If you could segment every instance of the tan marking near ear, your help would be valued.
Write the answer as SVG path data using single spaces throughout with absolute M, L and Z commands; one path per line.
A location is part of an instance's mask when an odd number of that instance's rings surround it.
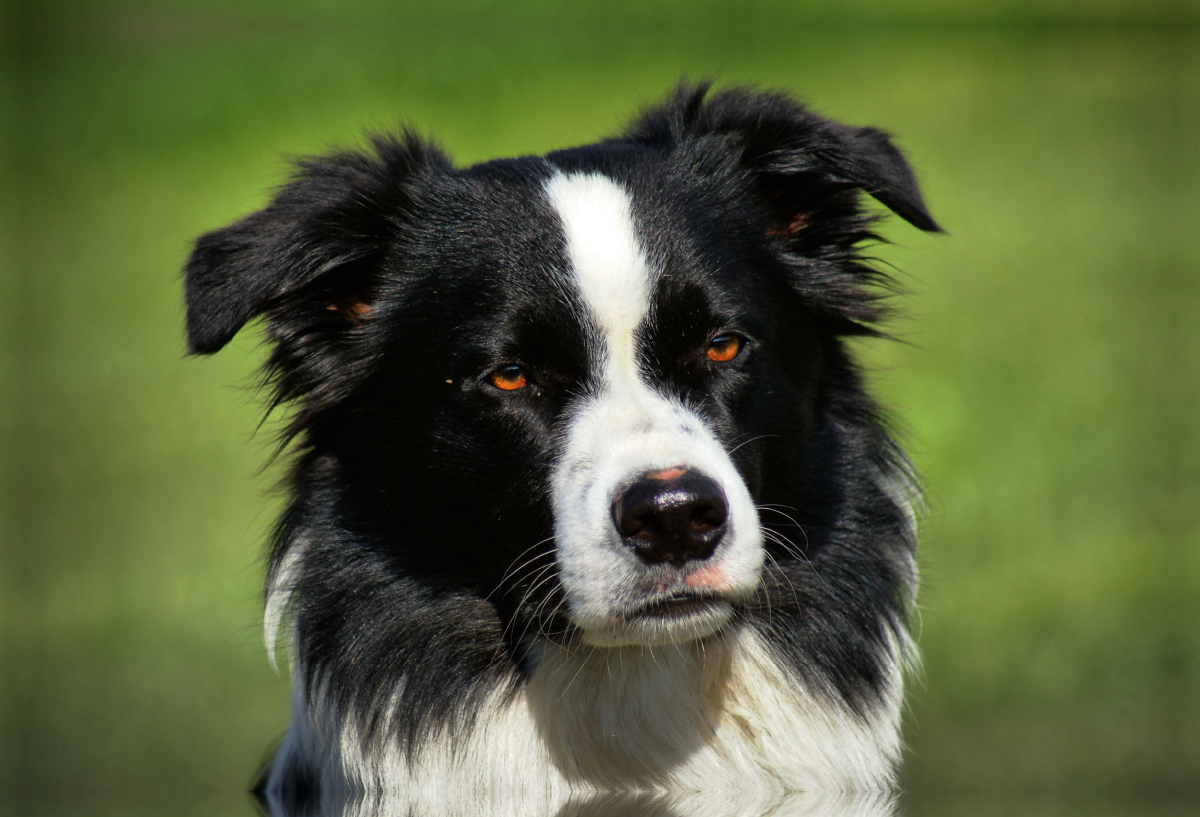
M 767 236 L 773 238 L 793 236 L 808 225 L 808 214 L 804 213 L 800 213 L 795 215 L 787 225 L 769 228 L 766 232 Z
M 339 313 L 349 320 L 352 325 L 357 326 L 362 324 L 365 320 L 365 316 L 372 311 L 372 307 L 368 304 L 362 301 L 356 300 L 346 300 L 333 303 L 326 306 L 327 311 L 334 311 Z

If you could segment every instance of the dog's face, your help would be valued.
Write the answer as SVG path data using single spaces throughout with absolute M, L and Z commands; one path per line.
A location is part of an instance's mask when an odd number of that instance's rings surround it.
M 787 445 L 802 445 L 811 413 L 820 351 L 784 282 L 768 274 L 772 263 L 754 226 L 680 204 L 749 192 L 715 189 L 647 155 L 614 160 L 603 151 L 585 151 L 542 162 L 497 163 L 428 182 L 429 209 L 394 251 L 362 322 L 373 321 L 387 335 L 368 381 L 346 400 L 338 447 L 346 474 L 370 499 L 360 518 L 396 536 L 404 559 L 472 584 L 476 592 L 506 595 L 522 632 L 561 631 L 566 621 L 590 644 L 661 643 L 709 635 L 756 587 L 764 553 L 752 489 L 765 445 L 779 444 L 755 398 L 769 388 L 787 403 Z M 793 352 L 784 362 L 774 351 L 781 335 Z
M 754 300 L 747 259 L 727 249 L 737 245 L 736 228 L 670 204 L 704 196 L 704 190 L 688 190 L 688 178 L 644 157 L 615 171 L 586 156 L 579 157 L 587 172 L 554 171 L 541 188 L 560 234 L 562 283 L 580 327 L 582 371 L 566 383 L 570 397 L 548 431 L 557 442 L 549 476 L 557 567 L 568 616 L 588 642 L 600 644 L 655 644 L 706 636 L 725 624 L 733 603 L 746 599 L 756 587 L 764 556 L 757 512 L 746 477 L 758 470 L 748 455 L 741 472 L 728 452 L 755 435 L 753 396 L 770 361 L 771 323 L 764 291 Z
M 369 548 L 381 569 L 492 604 L 513 640 L 537 634 L 601 645 L 677 643 L 713 634 L 763 591 L 765 564 L 805 556 L 802 530 L 830 499 L 822 479 L 841 392 L 852 377 L 838 341 L 875 317 L 852 247 L 868 234 L 856 197 L 863 188 L 921 227 L 933 229 L 902 159 L 878 132 L 851 131 L 789 108 L 775 111 L 778 121 L 737 121 L 739 99 L 726 99 L 728 111 L 687 139 L 665 113 L 649 114 L 630 138 L 586 148 L 456 170 L 420 142 L 379 142 L 377 159 L 350 153 L 310 163 L 269 209 L 200 241 L 189 268 L 189 337 L 193 351 L 214 351 L 255 314 L 266 314 L 273 353 L 270 364 L 282 399 L 300 399 L 296 426 L 307 445 L 311 494 L 324 492 L 341 535 Z M 760 511 L 790 520 L 792 536 L 760 520 Z

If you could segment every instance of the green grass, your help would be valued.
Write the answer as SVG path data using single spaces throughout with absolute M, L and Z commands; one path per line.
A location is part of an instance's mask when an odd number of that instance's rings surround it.
M 4 241 L 0 284 L 0 428 L 5 436 L 2 493 L 0 784 L 7 791 L 97 795 L 148 788 L 221 795 L 244 786 L 287 721 L 287 683 L 269 670 L 258 633 L 261 541 L 279 505 L 261 466 L 271 449 L 249 382 L 260 353 L 249 333 L 212 360 L 184 359 L 178 272 L 193 237 L 260 206 L 283 172 L 282 153 L 318 151 L 405 120 L 434 135 L 462 162 L 578 144 L 612 132 L 684 74 L 792 88 L 829 116 L 891 129 L 911 157 L 947 237 L 928 237 L 893 222 L 880 255 L 898 266 L 907 289 L 897 342 L 864 345 L 879 395 L 894 408 L 930 488 L 920 626 L 926 673 L 913 690 L 906 783 L 913 792 L 1076 789 L 1195 792 L 1200 774 L 1200 438 L 1200 334 L 1192 322 L 1199 312 L 1200 34 L 1189 26 L 1041 26 L 1046 20 L 1149 21 L 1195 13 L 1171 4 L 987 3 L 989 10 L 932 0 L 910 6 L 816 4 L 807 11 L 710 3 L 547 11 L 551 4 L 394 12 L 364 1 L 340 15 L 327 3 L 281 13 L 268 3 L 55 3 L 26 10 L 18 49 L 8 52 L 1 112 L 8 160 L 0 171 Z M 865 27 L 835 24 L 873 19 L 914 23 Z M 946 20 L 1008 25 L 917 25 Z

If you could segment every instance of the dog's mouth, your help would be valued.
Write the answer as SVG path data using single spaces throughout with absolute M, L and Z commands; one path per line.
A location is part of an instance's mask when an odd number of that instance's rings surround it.
M 734 601 L 716 593 L 674 592 L 658 592 L 609 612 L 606 623 L 600 626 L 582 628 L 584 643 L 600 646 L 619 646 L 630 645 L 655 646 L 686 643 L 712 635 L 726 626 L 734 615 Z
M 714 594 L 690 594 L 676 593 L 650 599 L 625 612 L 621 617 L 626 622 L 644 619 L 666 622 L 687 619 L 695 616 L 712 615 L 728 607 L 728 601 Z

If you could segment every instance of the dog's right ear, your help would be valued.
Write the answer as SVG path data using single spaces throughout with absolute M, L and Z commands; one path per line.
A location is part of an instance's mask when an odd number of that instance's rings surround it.
M 374 153 L 347 152 L 298 161 L 295 176 L 282 188 L 267 207 L 226 228 L 199 237 L 185 268 L 187 344 L 191 354 L 208 354 L 220 350 L 252 317 L 267 315 L 274 341 L 320 346 L 369 318 L 374 287 L 388 248 L 412 216 L 413 204 L 409 192 L 413 175 L 434 166 L 448 166 L 448 161 L 435 149 L 408 133 L 399 138 L 375 138 Z

